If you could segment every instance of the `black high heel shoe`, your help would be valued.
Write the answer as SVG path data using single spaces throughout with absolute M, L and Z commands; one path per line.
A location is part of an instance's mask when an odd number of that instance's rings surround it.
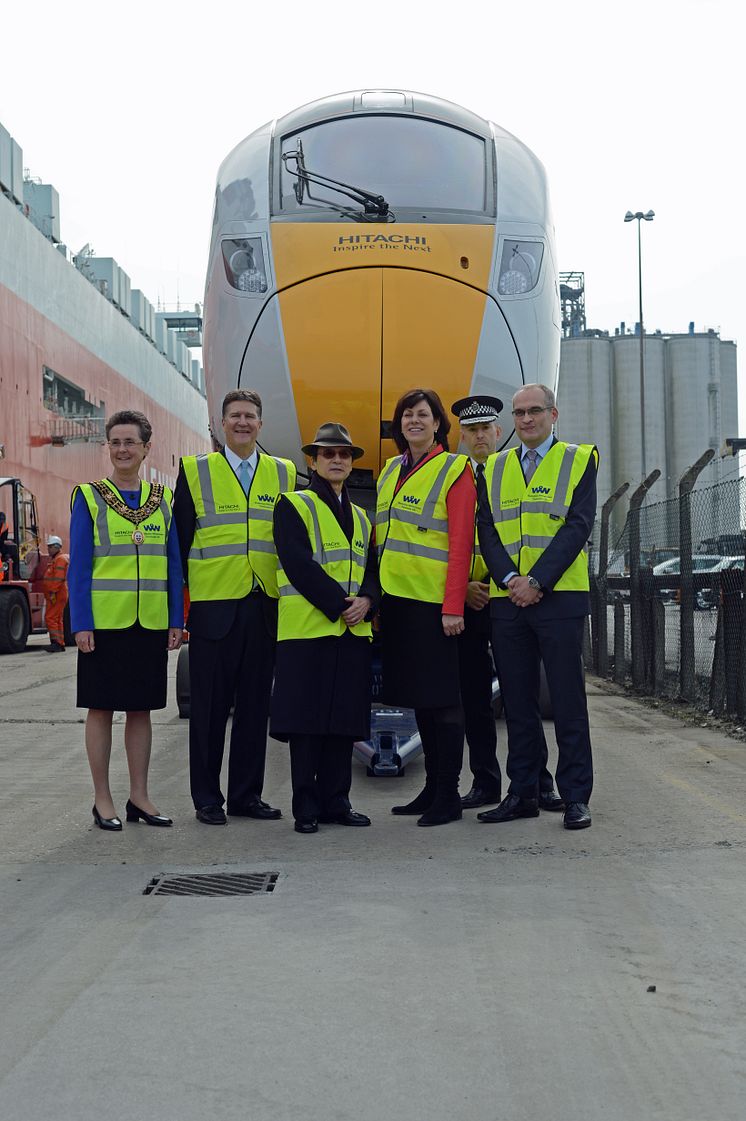
M 121 831 L 123 827 L 121 820 L 117 817 L 107 818 L 102 817 L 94 804 L 92 812 L 95 823 L 100 829 L 110 831 Z
M 141 818 L 147 825 L 154 826 L 167 827 L 172 826 L 173 820 L 163 815 L 151 815 L 141 809 L 128 800 L 126 804 L 126 818 L 127 822 L 138 822 Z

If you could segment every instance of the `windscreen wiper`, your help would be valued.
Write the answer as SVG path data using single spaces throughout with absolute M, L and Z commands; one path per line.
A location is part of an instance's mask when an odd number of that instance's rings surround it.
M 363 205 L 365 214 L 387 220 L 390 213 L 388 204 L 384 197 L 355 186 L 325 176 L 307 169 L 304 160 L 302 145 L 299 140 L 296 151 L 283 153 L 282 158 L 288 173 L 296 177 L 298 181 L 294 188 L 297 201 L 301 205 L 306 191 L 310 200 L 320 202 L 324 201 L 313 196 L 307 187 L 312 183 L 322 186 L 327 186 L 332 190 L 344 195 Z M 296 161 L 296 170 L 292 169 L 289 165 L 290 160 Z

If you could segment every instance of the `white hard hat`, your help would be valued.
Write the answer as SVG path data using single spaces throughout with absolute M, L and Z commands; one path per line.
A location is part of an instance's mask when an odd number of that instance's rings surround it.
M 62 547 L 62 540 L 59 536 L 55 535 L 49 535 L 46 542 L 47 546 L 56 545 Z

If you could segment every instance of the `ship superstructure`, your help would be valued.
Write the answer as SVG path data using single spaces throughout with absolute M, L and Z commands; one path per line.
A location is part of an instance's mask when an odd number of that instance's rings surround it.
M 146 464 L 148 479 L 174 485 L 180 455 L 211 450 L 202 368 L 183 340 L 200 343 L 201 314 L 159 313 L 112 258 L 96 257 L 87 246 L 72 258 L 60 239 L 59 198 L 53 187 L 24 175 L 22 149 L 0 124 L 0 475 L 19 477 L 37 497 L 41 534 L 58 533 L 67 541 L 70 492 L 77 482 L 100 477 L 107 471 L 104 428 L 105 418 L 123 407 L 143 411 L 153 424 L 153 447 Z

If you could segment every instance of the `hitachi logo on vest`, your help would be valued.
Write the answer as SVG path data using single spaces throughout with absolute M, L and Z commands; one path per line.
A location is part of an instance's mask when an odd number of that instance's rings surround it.
M 404 495 L 402 501 L 405 503 L 416 505 L 420 504 L 420 498 L 410 495 Z

